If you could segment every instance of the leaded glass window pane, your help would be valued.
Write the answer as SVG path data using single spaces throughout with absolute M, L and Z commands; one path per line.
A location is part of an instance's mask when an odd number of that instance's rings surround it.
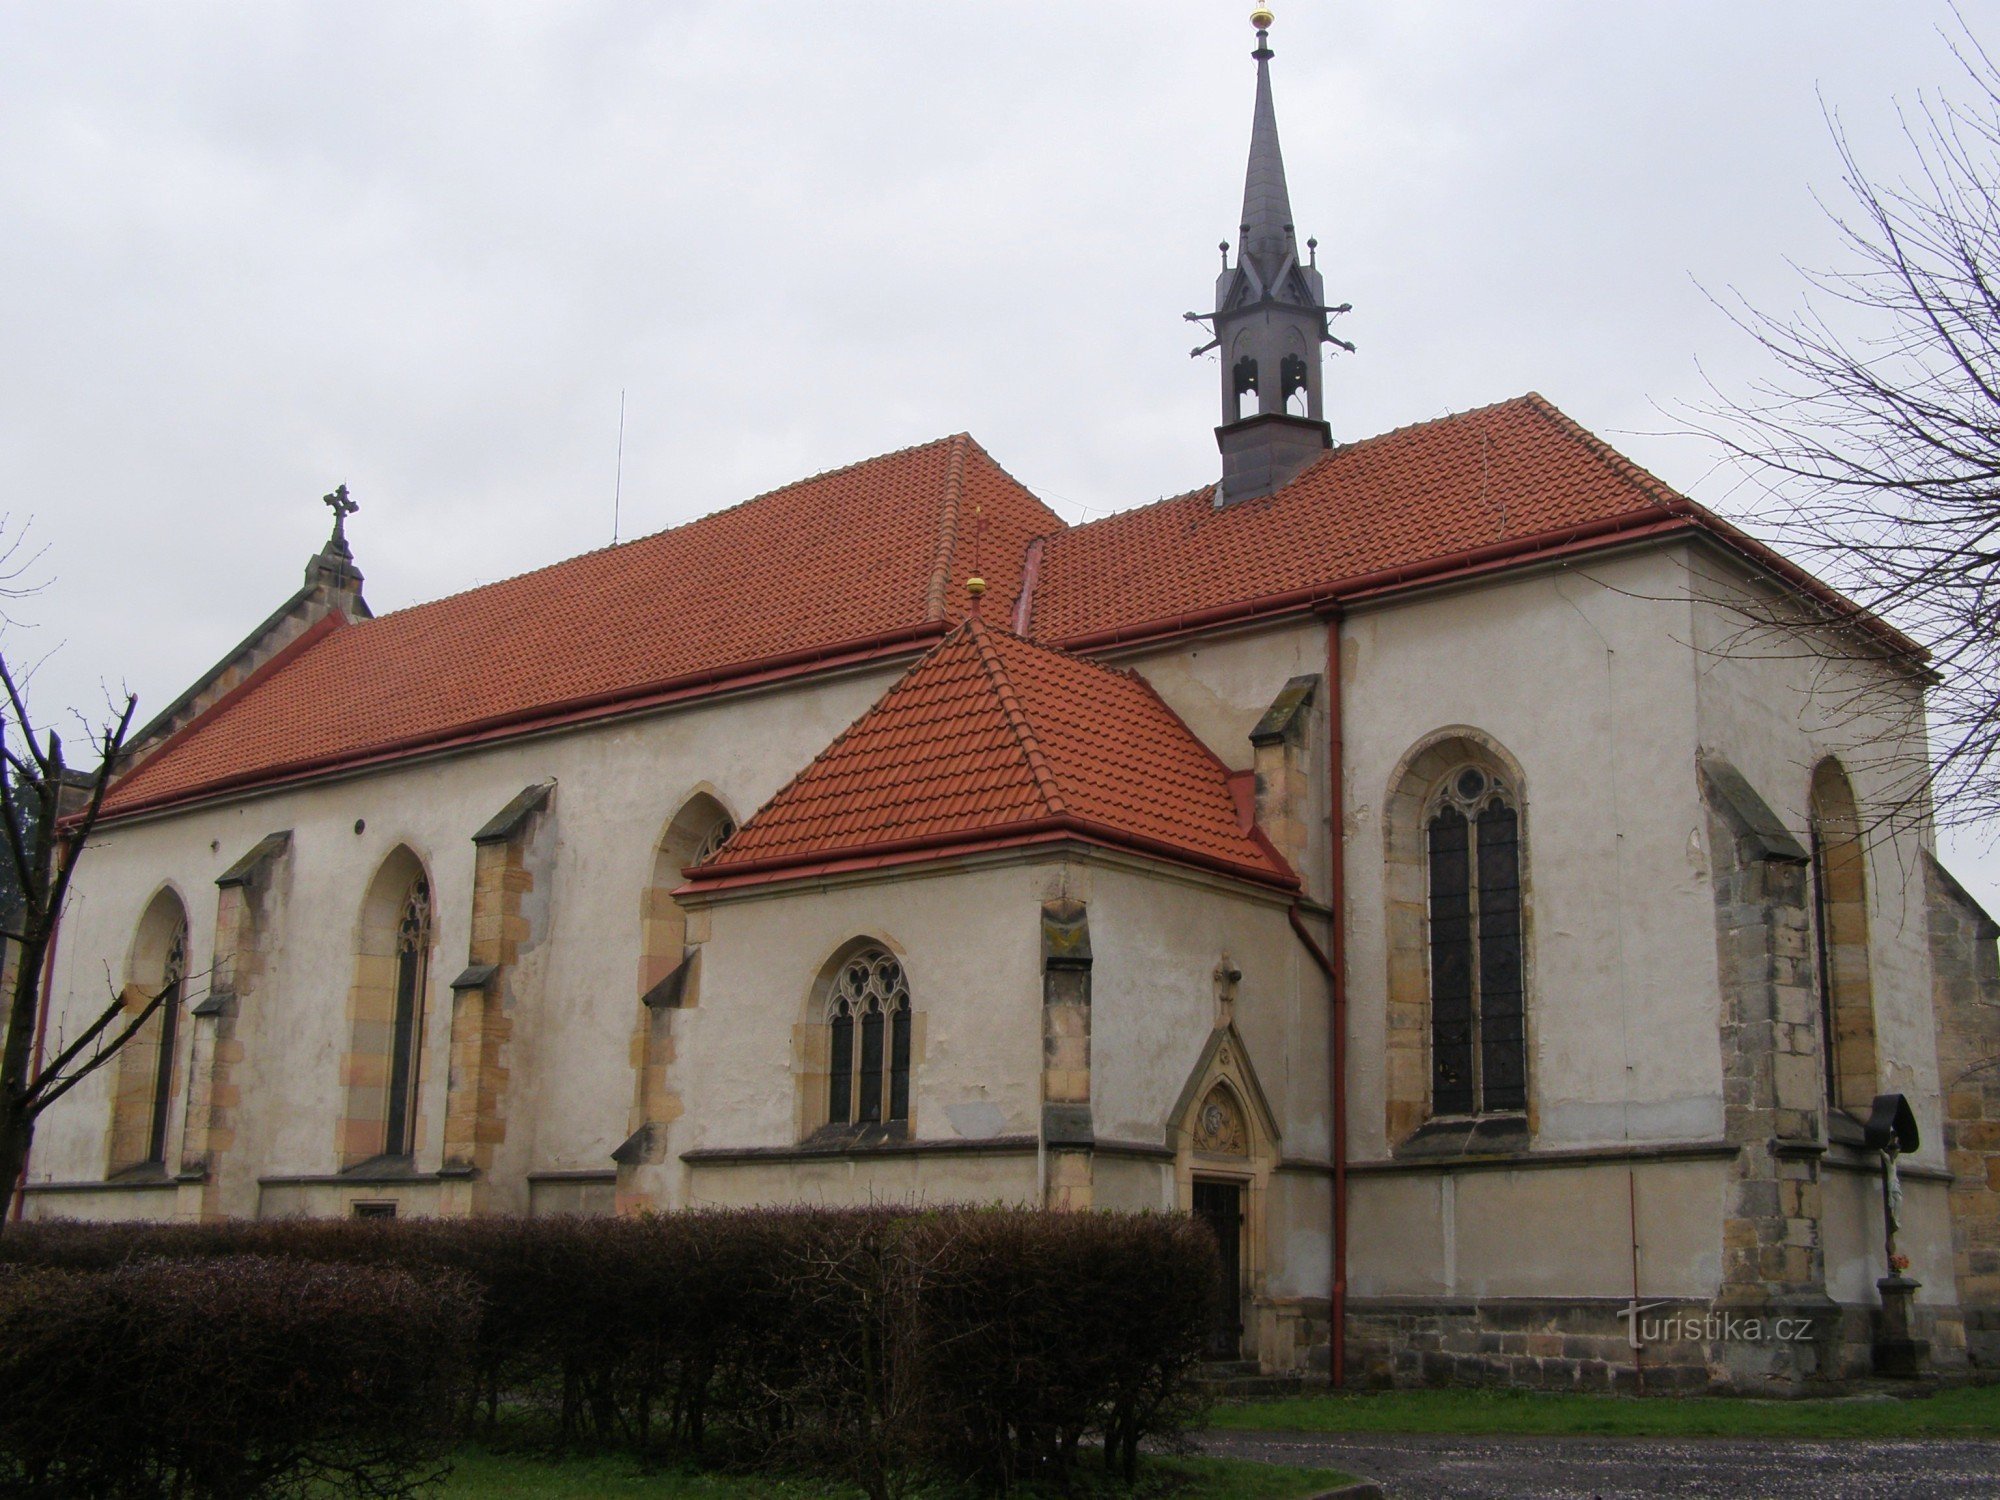
M 878 1003 L 871 1003 L 861 1020 L 861 1055 L 859 1071 L 860 1106 L 858 1116 L 860 1123 L 874 1123 L 881 1120 L 881 1089 L 883 1065 L 883 1033 L 884 1019 Z
M 1433 1112 L 1440 1115 L 1520 1111 L 1526 1108 L 1526 1043 L 1524 1017 L 1524 973 L 1519 813 L 1503 783 L 1483 768 L 1467 766 L 1447 777 L 1434 797 L 1427 824 Z
M 911 1019 L 907 1006 L 898 1006 L 892 1020 L 890 1078 L 890 1099 L 889 1118 L 894 1121 L 907 1121 L 909 1113 L 909 1073 L 911 1034 Z
M 912 1027 L 907 983 L 898 960 L 882 949 L 867 949 L 848 961 L 838 974 L 828 1001 L 829 1049 L 828 1123 L 859 1125 L 908 1120 Z
M 1513 809 L 1498 803 L 1489 805 L 1478 818 L 1479 954 L 1479 1016 L 1483 1109 L 1512 1112 L 1526 1107 L 1518 831 L 1518 815 Z
M 1472 1042 L 1472 942 L 1469 894 L 1468 825 L 1465 816 L 1454 807 L 1446 807 L 1432 818 L 1429 831 L 1431 887 L 1430 909 L 1432 1010 L 1433 1109 L 1438 1113 L 1467 1113 L 1474 1108 Z
M 853 1018 L 844 1002 L 831 1022 L 829 1123 L 844 1124 L 850 1122 L 852 1106 Z

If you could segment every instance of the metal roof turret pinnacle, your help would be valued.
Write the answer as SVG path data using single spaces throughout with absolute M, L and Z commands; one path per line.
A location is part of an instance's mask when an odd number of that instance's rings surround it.
M 1273 55 L 1267 36 L 1274 17 L 1271 10 L 1259 8 L 1250 16 L 1258 41 L 1252 55 L 1258 65 L 1252 136 L 1246 178 L 1238 256 L 1254 260 L 1270 272 L 1287 253 L 1297 259 L 1297 246 L 1275 114 L 1268 63 Z

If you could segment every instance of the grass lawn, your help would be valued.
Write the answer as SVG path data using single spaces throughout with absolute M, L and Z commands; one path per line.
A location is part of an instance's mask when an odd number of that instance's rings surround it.
M 1220 1406 L 1210 1416 L 1214 1428 L 1324 1432 L 1448 1434 L 1601 1435 L 1642 1437 L 1897 1438 L 1944 1436 L 2000 1437 L 2000 1386 L 1952 1389 L 1921 1397 L 1862 1396 L 1845 1398 L 1776 1400 L 1723 1397 L 1636 1397 L 1473 1390 L 1436 1390 L 1332 1394 Z
M 635 1461 L 627 1457 L 559 1458 L 519 1453 L 498 1453 L 469 1446 L 457 1456 L 454 1474 L 439 1493 L 453 1500 L 583 1500 L 587 1497 L 629 1497 L 633 1500 L 860 1500 L 860 1491 L 828 1481 L 673 1472 L 642 1473 Z M 1124 1500 L 1302 1500 L 1349 1481 L 1349 1476 L 1333 1471 L 1290 1468 L 1227 1460 L 1146 1458 L 1136 1490 L 1080 1484 L 1075 1494 L 1117 1496 Z M 1095 1464 L 1085 1465 L 1085 1481 L 1098 1476 Z

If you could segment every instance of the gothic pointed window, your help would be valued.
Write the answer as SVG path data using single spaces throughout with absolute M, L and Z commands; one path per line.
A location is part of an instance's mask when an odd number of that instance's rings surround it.
M 107 1167 L 114 1174 L 141 1168 L 156 1169 L 168 1163 L 171 1107 L 175 1092 L 180 1011 L 186 996 L 189 927 L 185 908 L 176 893 L 163 889 L 153 898 L 140 919 L 120 1003 L 130 1019 L 151 1011 L 119 1050 L 113 1065 L 113 1102 Z
M 1447 775 L 1434 793 L 1426 816 L 1431 1022 L 1431 1112 L 1439 1116 L 1516 1112 L 1526 1108 L 1526 1080 L 1519 811 L 1506 785 L 1486 768 L 1467 764 Z
M 1825 1093 L 1829 1106 L 1863 1115 L 1879 1089 L 1867 913 L 1866 850 L 1852 785 L 1836 761 L 1828 758 L 1815 769 L 1810 791 L 1810 849 L 1814 904 L 1813 937 Z
M 882 948 L 866 948 L 847 959 L 837 973 L 827 1000 L 828 1068 L 826 1124 L 859 1126 L 908 1121 L 912 1031 L 909 990 L 900 962 Z
M 383 1153 L 392 1156 L 411 1155 L 419 1074 L 424 996 L 430 938 L 430 896 L 427 880 L 419 874 L 408 889 L 401 908 L 396 935 L 394 1002 L 390 1030 L 390 1065 Z
M 158 1014 L 158 1045 L 154 1071 L 149 1130 L 147 1161 L 164 1164 L 166 1156 L 168 1117 L 172 1093 L 179 1011 L 185 977 L 187 929 L 184 918 L 175 928 L 170 940 L 162 973 L 160 1007 Z

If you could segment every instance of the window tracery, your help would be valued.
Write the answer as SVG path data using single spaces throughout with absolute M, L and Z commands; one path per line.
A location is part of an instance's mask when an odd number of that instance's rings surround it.
M 687 862 L 691 866 L 697 866 L 705 863 L 720 851 L 722 847 L 736 832 L 736 824 L 725 815 L 718 819 L 697 845 L 692 859 Z
M 1522 1111 L 1526 1106 L 1526 1081 L 1519 810 L 1507 784 L 1486 767 L 1466 764 L 1442 778 L 1426 810 L 1431 1011 L 1432 1113 L 1450 1115 Z
M 835 979 L 827 999 L 826 1020 L 829 1031 L 827 1124 L 863 1125 L 908 1120 L 911 1040 L 911 1005 L 907 979 L 899 962 L 883 948 L 868 948 L 845 961 Z

